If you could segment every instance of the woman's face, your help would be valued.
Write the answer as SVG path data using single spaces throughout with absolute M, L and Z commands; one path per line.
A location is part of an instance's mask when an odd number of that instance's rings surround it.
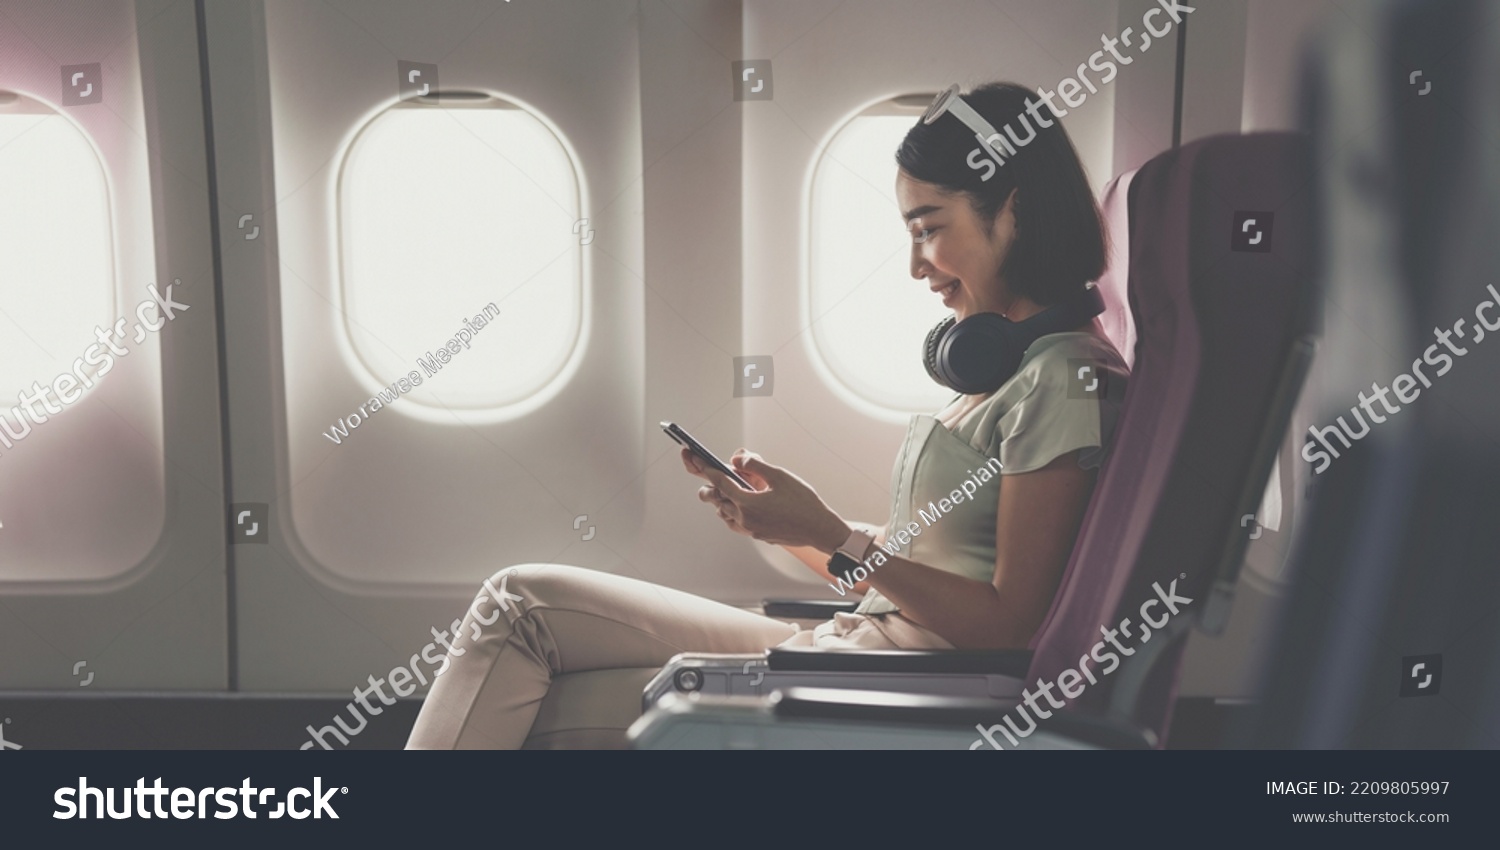
M 990 228 L 975 211 L 967 196 L 915 179 L 902 169 L 898 169 L 896 192 L 902 214 L 912 235 L 911 273 L 914 279 L 926 280 L 931 290 L 942 298 L 944 305 L 954 310 L 959 320 L 983 312 L 1006 313 L 1011 306 L 1012 297 L 998 272 L 1015 237 L 1015 221 L 1012 209 L 1015 197 L 1014 190 Z

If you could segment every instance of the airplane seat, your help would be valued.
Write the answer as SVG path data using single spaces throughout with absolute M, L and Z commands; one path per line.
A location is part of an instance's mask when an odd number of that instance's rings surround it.
M 1312 356 L 1315 306 L 1310 280 L 1311 235 L 1308 145 L 1299 133 L 1214 136 L 1158 156 L 1140 169 L 1130 186 L 1130 302 L 1139 334 L 1126 405 L 1108 464 L 1102 471 L 1064 583 L 1041 630 L 1030 677 L 1052 681 L 1092 651 L 1103 629 L 1132 618 L 1138 626 L 1153 598 L 1158 618 L 1167 604 L 1156 588 L 1197 602 L 1136 649 L 1143 657 L 1083 692 L 1073 707 L 1088 714 L 1128 712 L 1139 726 L 1164 743 L 1189 621 L 1200 620 L 1214 633 L 1221 628 L 1250 536 L 1241 519 L 1256 510 Z M 1240 230 L 1245 220 L 1266 242 Z
M 1164 745 L 1189 625 L 1214 633 L 1221 630 L 1250 535 L 1241 518 L 1255 514 L 1312 355 L 1315 317 L 1309 262 L 1312 244 L 1306 139 L 1292 132 L 1210 137 L 1162 154 L 1140 168 L 1128 186 L 1129 303 L 1137 336 L 1124 408 L 1058 593 L 1032 644 L 1022 683 L 1059 680 L 1065 671 L 1092 668 L 1099 679 L 1065 698 L 1067 723 L 1094 720 L 1119 727 L 1115 736 L 1089 735 L 1096 745 L 1118 746 L 1123 737 L 1146 747 Z M 635 746 L 784 746 L 818 729 L 828 742 L 857 725 L 859 747 L 966 746 L 974 736 L 974 717 L 998 723 L 1015 699 L 897 695 L 875 690 L 793 690 L 746 703 L 732 698 L 664 699 L 630 730 Z M 1106 627 L 1123 638 L 1118 667 L 1106 667 L 1100 649 Z M 830 670 L 846 669 L 867 652 L 822 652 Z M 1055 728 L 1028 745 L 1065 746 Z M 943 653 L 911 652 L 906 663 L 939 662 Z M 1188 600 L 1171 617 L 1165 599 Z M 1143 614 L 1155 633 L 1140 640 Z M 989 654 L 998 661 L 1020 653 L 1003 651 Z M 811 676 L 794 684 L 823 685 Z
M 559 675 L 554 678 L 546 696 L 542 701 L 523 749 L 617 749 L 626 747 L 625 730 L 641 715 L 637 695 L 658 671 L 656 667 L 590 670 Z

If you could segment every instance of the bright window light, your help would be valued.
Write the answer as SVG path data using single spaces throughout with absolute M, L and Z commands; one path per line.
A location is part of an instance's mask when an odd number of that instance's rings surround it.
M 84 134 L 70 121 L 39 102 L 0 91 L 0 409 L 7 416 L 19 393 L 38 381 L 45 387 L 74 364 L 95 341 L 95 325 L 109 328 L 113 322 L 114 282 L 108 190 L 102 163 Z
M 895 194 L 895 150 L 922 112 L 882 105 L 852 119 L 833 136 L 815 166 L 811 181 L 808 286 L 814 350 L 832 376 L 863 401 L 896 413 L 933 412 L 953 395 L 932 381 L 922 365 L 922 344 L 931 326 L 950 313 L 924 283 L 910 277 L 911 236 L 902 222 Z
M 352 144 L 340 178 L 339 223 L 342 246 L 342 305 L 346 330 L 355 353 L 377 385 L 387 385 L 417 369 L 425 382 L 407 397 L 432 415 L 448 411 L 496 411 L 532 397 L 559 377 L 579 340 L 583 306 L 579 182 L 571 159 L 553 132 L 529 112 L 492 98 L 453 106 L 402 104 L 385 111 L 367 125 Z M 500 313 L 435 375 L 428 377 L 416 363 L 437 351 L 492 303 Z

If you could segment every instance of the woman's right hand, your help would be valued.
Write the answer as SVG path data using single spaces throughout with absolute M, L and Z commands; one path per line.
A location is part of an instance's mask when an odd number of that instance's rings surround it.
M 699 490 L 699 499 L 715 506 L 719 516 L 732 531 L 751 537 L 755 537 L 734 520 L 734 504 L 722 494 L 714 484 L 714 479 L 700 459 L 687 449 L 682 449 L 681 454 L 683 465 L 689 472 L 710 482 Z M 827 571 L 826 564 L 829 555 L 809 546 L 785 546 L 783 547 L 822 579 L 831 583 L 836 578 Z M 768 489 L 769 485 L 763 478 L 743 465 L 736 463 L 736 471 L 758 490 Z M 885 527 L 866 523 L 850 523 L 850 525 L 874 536 L 878 545 L 883 545 L 885 538 Z M 858 582 L 851 592 L 860 597 L 869 589 L 867 582 Z M 725 486 L 737 486 L 727 482 Z
M 754 536 L 734 519 L 734 504 L 719 491 L 718 483 L 706 464 L 689 449 L 684 448 L 680 450 L 681 460 L 688 472 L 709 482 L 698 489 L 698 498 L 702 501 L 714 505 L 718 515 L 730 530 L 748 536 Z M 748 481 L 758 490 L 768 489 L 767 483 L 757 475 L 747 470 L 738 470 L 739 474 Z M 723 478 L 722 474 L 714 472 Z
M 720 516 L 730 528 L 765 542 L 791 547 L 810 546 L 830 554 L 849 537 L 850 529 L 846 522 L 822 500 L 808 483 L 788 470 L 769 463 L 755 453 L 740 448 L 730 460 L 733 469 L 753 486 L 749 489 L 738 486 L 730 477 L 695 458 L 692 463 L 712 485 L 699 490 L 700 499 L 715 506 Z

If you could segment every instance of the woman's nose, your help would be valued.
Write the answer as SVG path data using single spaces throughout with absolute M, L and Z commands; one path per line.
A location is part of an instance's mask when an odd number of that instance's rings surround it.
M 914 239 L 912 245 L 910 265 L 911 276 L 915 279 L 923 279 L 930 273 L 931 269 L 924 256 L 924 244 Z

